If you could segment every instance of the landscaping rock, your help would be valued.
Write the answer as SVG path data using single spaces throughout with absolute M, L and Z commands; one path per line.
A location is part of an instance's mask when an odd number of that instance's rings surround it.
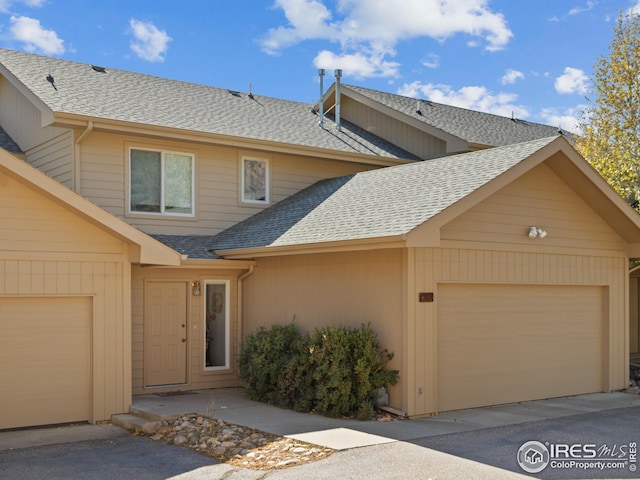
M 153 441 L 164 441 L 169 444 L 187 448 L 239 467 L 260 470 L 268 470 L 285 468 L 326 458 L 332 454 L 334 450 L 244 427 L 197 415 L 184 415 L 172 422 L 166 421 L 154 422 L 141 434 L 149 436 Z

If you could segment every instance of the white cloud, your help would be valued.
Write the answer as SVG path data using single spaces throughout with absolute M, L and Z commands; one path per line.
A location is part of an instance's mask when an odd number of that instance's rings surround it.
M 575 7 L 571 9 L 568 13 L 570 16 L 579 14 L 588 11 L 592 10 L 596 5 L 597 3 L 594 1 L 587 1 L 585 6 Z
M 416 98 L 421 97 L 438 103 L 510 117 L 525 118 L 529 116 L 528 110 L 524 107 L 515 103 L 518 98 L 516 94 L 500 93 L 495 94 L 480 86 L 467 86 L 454 91 L 449 85 L 429 84 L 423 84 L 419 82 L 414 82 L 403 86 L 398 90 L 398 94 Z
M 365 56 L 370 58 L 365 63 L 378 66 L 387 63 L 397 65 L 383 58 L 395 55 L 395 47 L 399 42 L 425 37 L 443 41 L 456 34 L 463 34 L 470 37 L 469 45 L 483 45 L 487 51 L 502 50 L 513 36 L 503 15 L 490 10 L 488 0 L 399 0 L 389 1 L 353 0 L 338 0 L 335 11 L 331 11 L 325 4 L 325 0 L 275 0 L 275 7 L 283 10 L 288 24 L 269 30 L 261 42 L 262 49 L 269 54 L 276 54 L 286 48 L 306 40 L 324 40 L 340 44 L 341 53 L 333 53 L 335 59 L 347 56 L 357 57 L 361 64 Z M 385 70 L 392 76 L 396 74 L 395 68 L 371 68 L 376 75 Z M 360 73 L 367 69 L 361 68 Z
M 587 87 L 589 79 L 583 70 L 570 67 L 566 67 L 563 74 L 555 79 L 555 88 L 558 93 L 563 94 L 585 94 L 587 91 Z
M 633 15 L 640 15 L 640 0 L 637 0 L 635 5 L 629 8 L 628 12 L 626 13 Z
M 578 133 L 579 131 L 578 125 L 584 106 L 579 106 L 575 108 L 571 108 L 560 112 L 556 109 L 548 108 L 542 110 L 541 115 L 545 124 L 559 127 L 560 129 L 574 133 Z
M 526 78 L 525 77 L 523 73 L 517 70 L 513 69 L 508 69 L 505 73 L 501 79 L 501 83 L 504 85 L 509 84 L 514 84 L 517 80 L 522 79 Z
M 40 7 L 45 4 L 46 0 L 0 0 L 0 12 L 9 13 L 10 9 L 13 4 L 23 4 L 29 7 Z
M 425 60 L 423 60 L 422 65 L 428 68 L 430 68 L 434 69 L 439 67 L 439 57 L 437 54 L 431 53 L 432 54 L 428 54 Z
M 168 48 L 168 43 L 173 39 L 163 30 L 159 30 L 153 23 L 131 19 L 129 23 L 130 25 L 132 34 L 134 38 L 130 44 L 131 49 L 135 52 L 138 57 L 144 60 L 152 62 L 162 62 L 165 54 Z
M 350 74 L 348 75 L 357 79 L 361 79 L 373 77 L 394 77 L 398 76 L 399 64 L 395 62 L 384 60 L 384 53 L 379 52 L 368 55 L 360 52 L 349 54 L 345 54 L 337 55 L 330 51 L 324 50 L 318 54 L 314 60 L 314 65 L 319 68 L 323 68 L 331 70 L 336 69 L 341 69 Z
M 11 16 L 10 21 L 11 25 L 10 30 L 12 37 L 16 40 L 24 43 L 26 51 L 35 52 L 40 52 L 46 54 L 63 54 L 65 49 L 63 40 L 59 38 L 55 31 L 46 29 L 42 27 L 39 20 L 33 18 L 22 16 Z
M 332 25 L 328 23 L 331 19 L 331 13 L 320 0 L 276 0 L 276 6 L 282 9 L 291 27 L 280 27 L 268 30 L 267 36 L 262 42 L 262 49 L 270 54 L 277 54 L 280 50 L 305 40 L 324 38 L 336 40 L 338 33 Z

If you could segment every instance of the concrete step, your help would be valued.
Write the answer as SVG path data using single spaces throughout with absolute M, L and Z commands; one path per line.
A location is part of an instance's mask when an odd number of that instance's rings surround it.
M 151 422 L 151 420 L 143 417 L 138 416 L 134 414 L 118 414 L 112 416 L 111 420 L 112 424 L 118 426 L 131 432 L 142 432 L 145 425 Z
M 143 432 L 145 425 L 165 421 L 171 422 L 181 415 L 162 415 L 136 408 L 131 405 L 129 414 L 124 414 L 112 415 L 112 424 L 119 426 L 130 431 Z
M 137 408 L 132 405 L 129 410 L 129 414 L 146 419 L 149 421 L 168 420 L 174 419 L 164 416 L 145 410 Z

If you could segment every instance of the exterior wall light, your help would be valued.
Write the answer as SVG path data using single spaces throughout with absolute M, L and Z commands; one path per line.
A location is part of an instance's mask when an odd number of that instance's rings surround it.
M 546 237 L 547 235 L 547 231 L 539 227 L 531 226 L 528 233 L 529 238 L 533 239 L 538 238 L 542 239 Z
M 195 281 L 191 283 L 192 290 L 192 294 L 195 296 L 200 296 L 201 294 L 201 285 L 199 281 Z

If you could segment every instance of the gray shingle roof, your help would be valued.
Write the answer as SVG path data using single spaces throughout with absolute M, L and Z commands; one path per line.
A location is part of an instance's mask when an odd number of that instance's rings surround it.
M 218 257 L 211 248 L 213 236 L 199 235 L 177 235 L 155 234 L 150 234 L 150 236 L 171 248 L 181 254 L 186 255 L 190 258 L 203 259 L 214 259 Z
M 0 125 L 0 147 L 12 153 L 23 153 L 21 149 L 18 145 Z
M 417 99 L 350 85 L 344 85 L 344 91 L 352 90 L 378 103 L 403 113 L 413 118 L 463 139 L 471 143 L 490 146 L 503 146 L 558 135 L 560 129 L 551 126 L 465 109 L 427 101 L 420 101 L 420 113 L 417 113 Z
M 527 158 L 556 139 L 557 136 L 504 147 L 500 147 L 394 167 L 389 167 L 321 181 L 213 237 L 211 249 L 219 250 L 274 246 L 287 246 L 328 242 L 398 236 L 409 232 Z
M 370 133 L 344 122 L 342 132 L 337 132 L 329 118 L 324 129 L 319 128 L 317 116 L 308 104 L 255 95 L 125 71 L 107 68 L 106 73 L 95 71 L 91 65 L 4 49 L 0 49 L 0 63 L 54 112 L 90 118 L 128 122 L 212 134 L 330 150 L 351 154 L 363 154 L 389 158 L 415 159 L 414 156 Z M 46 79 L 50 75 L 54 85 Z

